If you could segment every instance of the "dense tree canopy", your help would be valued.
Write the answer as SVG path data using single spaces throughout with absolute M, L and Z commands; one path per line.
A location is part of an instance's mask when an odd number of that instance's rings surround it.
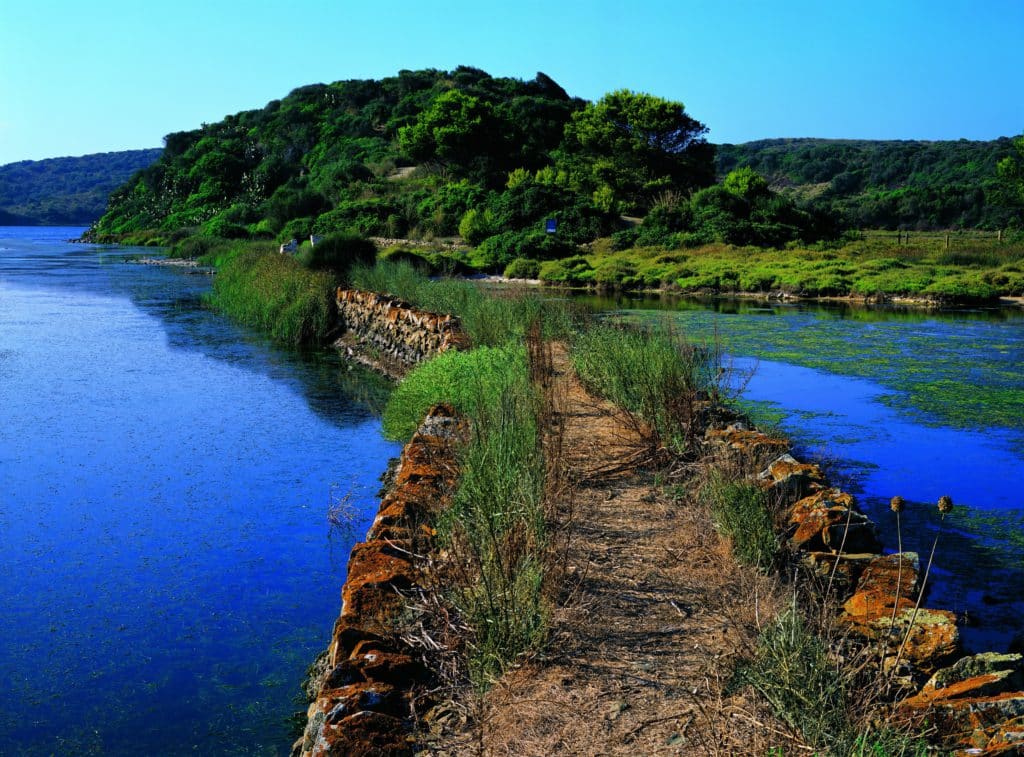
M 765 140 L 736 145 L 719 145 L 717 156 L 717 172 L 722 176 L 739 167 L 748 167 L 765 176 L 773 187 L 816 208 L 833 210 L 846 225 L 857 228 L 1003 228 L 1019 215 L 995 196 L 997 165 L 1013 153 L 1012 140 L 1003 138 L 987 142 L 961 140 L 940 142 L 795 139 Z
M 642 211 L 648 208 L 659 193 L 668 190 L 688 190 L 709 185 L 714 179 L 713 157 L 714 149 L 704 138 L 708 128 L 687 114 L 681 103 L 627 90 L 620 90 L 608 94 L 573 115 L 567 126 L 563 160 L 573 180 L 582 188 L 590 192 L 611 210 Z
M 1016 226 L 1024 226 L 1024 135 L 1013 141 L 1014 152 L 1001 160 L 997 165 L 997 183 L 993 192 L 994 200 L 1015 213 L 1014 221 Z
M 108 195 L 136 172 L 154 162 L 161 154 L 159 148 L 58 158 L 38 161 L 23 161 L 0 166 L 0 222 L 8 224 L 35 225 L 82 225 L 91 223 L 102 216 L 106 208 Z

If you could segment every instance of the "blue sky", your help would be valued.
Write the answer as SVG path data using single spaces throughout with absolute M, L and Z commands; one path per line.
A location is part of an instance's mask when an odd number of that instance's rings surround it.
M 684 102 L 690 114 L 709 125 L 714 143 L 786 136 L 889 139 L 987 139 L 1024 132 L 1024 80 L 1020 68 L 1024 45 L 1024 0 L 805 2 L 649 2 L 630 7 L 624 2 L 339 2 L 114 1 L 0 0 L 0 163 L 161 145 L 161 136 L 264 104 L 304 84 L 351 78 L 380 78 L 404 69 L 476 66 L 493 74 L 529 78 L 543 70 L 572 94 L 590 99 L 623 87 Z

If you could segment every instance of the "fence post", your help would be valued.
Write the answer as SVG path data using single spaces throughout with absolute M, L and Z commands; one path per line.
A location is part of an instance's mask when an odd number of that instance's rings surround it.
M 950 247 L 950 235 L 948 231 L 947 231 L 945 235 L 945 249 L 948 251 Z
M 1003 230 L 999 228 L 998 233 L 997 241 L 1001 243 L 1002 242 L 1003 234 Z

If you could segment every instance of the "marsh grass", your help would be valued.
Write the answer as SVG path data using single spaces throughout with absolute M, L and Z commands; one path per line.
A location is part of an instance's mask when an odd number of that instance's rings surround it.
M 433 281 L 408 262 L 380 260 L 373 266 L 355 265 L 350 272 L 351 285 L 359 289 L 387 293 L 430 312 L 451 314 L 457 316 L 474 346 L 500 346 L 512 340 L 524 341 L 531 323 L 541 322 L 546 338 L 566 336 L 579 320 L 566 303 L 542 299 L 535 294 L 518 291 L 510 293 L 489 292 L 470 281 L 444 278 Z
M 450 351 L 416 367 L 406 377 L 394 390 L 385 409 L 383 417 L 383 429 L 387 438 L 406 441 L 416 429 L 431 406 L 442 402 L 450 404 L 458 411 L 472 418 L 497 404 L 503 392 L 514 386 L 526 381 L 526 352 L 523 346 L 508 345 L 504 347 L 483 347 L 467 352 Z
M 577 333 L 572 343 L 571 358 L 574 369 L 587 390 L 611 401 L 626 414 L 627 422 L 642 436 L 654 452 L 686 457 L 695 450 L 700 424 L 697 417 L 700 404 L 720 400 L 719 365 L 714 350 L 690 344 L 663 325 L 646 328 L 623 325 L 598 324 Z
M 288 255 L 279 255 L 274 244 L 256 244 L 243 242 L 224 248 L 218 247 L 204 259 L 215 265 L 218 271 L 209 300 L 214 307 L 245 324 L 262 329 L 281 341 L 297 344 L 316 344 L 325 342 L 333 326 L 333 301 L 334 277 L 327 273 L 307 270 Z
M 536 394 L 526 382 L 515 381 L 489 403 L 478 405 L 473 416 L 471 437 L 460 457 L 462 476 L 450 507 L 442 515 L 437 524 L 440 540 L 450 551 L 454 571 L 459 579 L 451 593 L 455 605 L 473 631 L 467 645 L 470 681 L 477 690 L 486 688 L 521 654 L 537 647 L 546 637 L 548 606 L 544 596 L 546 535 L 543 495 L 545 464 L 540 448 L 536 416 L 538 405 Z
M 738 667 L 732 685 L 749 685 L 767 702 L 773 714 L 789 727 L 800 739 L 819 754 L 891 757 L 929 754 L 927 745 L 923 739 L 895 728 L 884 721 L 870 718 L 877 705 L 871 676 L 878 671 L 863 658 L 851 661 L 837 654 L 817 628 L 800 614 L 794 599 L 793 606 L 779 614 L 760 634 L 752 658 Z
M 781 293 L 810 297 L 860 296 L 867 297 L 919 297 L 952 302 L 985 301 L 1000 296 L 1024 295 L 1024 244 L 1019 240 L 999 242 L 992 236 L 951 233 L 948 250 L 944 234 L 912 233 L 910 244 L 898 243 L 896 233 L 865 233 L 839 244 L 771 249 L 715 244 L 676 250 L 653 247 L 616 251 L 596 241 L 587 255 L 576 258 L 572 268 L 565 260 L 544 264 L 539 275 L 546 283 L 576 286 L 602 285 L 622 289 L 664 289 L 681 292 L 747 293 Z

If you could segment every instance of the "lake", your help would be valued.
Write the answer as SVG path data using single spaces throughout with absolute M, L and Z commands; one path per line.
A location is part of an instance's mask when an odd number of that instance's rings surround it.
M 0 583 L 3 628 L 0 645 L 0 753 L 284 754 L 293 740 L 286 719 L 304 706 L 294 702 L 306 667 L 329 640 L 352 540 L 361 537 L 375 512 L 379 477 L 400 446 L 383 440 L 374 411 L 386 390 L 375 376 L 346 366 L 332 351 L 299 351 L 278 346 L 201 306 L 210 278 L 187 270 L 134 264 L 125 259 L 141 250 L 67 244 L 83 229 L 0 227 Z M 327 508 L 343 499 L 355 514 L 348 529 L 329 525 Z

